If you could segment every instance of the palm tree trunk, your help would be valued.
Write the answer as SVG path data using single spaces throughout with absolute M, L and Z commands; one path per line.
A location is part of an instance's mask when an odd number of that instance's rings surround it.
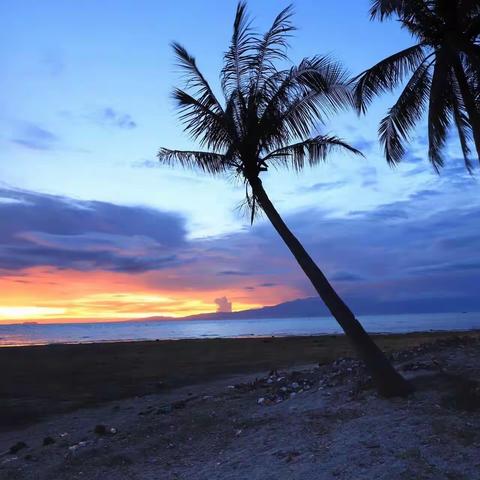
M 473 137 L 479 161 L 480 161 L 480 112 L 475 100 L 474 96 L 471 90 L 460 60 L 457 59 L 454 64 L 454 69 L 455 73 L 463 100 L 469 119 L 472 129 Z
M 289 229 L 278 213 L 267 195 L 259 178 L 248 179 L 254 195 L 265 213 L 293 255 L 330 311 L 342 328 L 369 370 L 380 394 L 387 397 L 396 396 L 405 396 L 412 391 L 412 387 L 394 368 L 383 353 L 367 333 L 348 307 L 335 291 L 324 275 L 298 240 Z

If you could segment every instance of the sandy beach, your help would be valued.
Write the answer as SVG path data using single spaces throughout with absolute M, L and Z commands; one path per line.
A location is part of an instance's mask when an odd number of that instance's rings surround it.
M 389 352 L 400 370 L 416 384 L 417 392 L 408 399 L 381 400 L 375 393 L 362 365 L 351 356 L 351 351 L 343 336 L 149 342 L 9 348 L 0 350 L 3 380 L 1 390 L 2 430 L 0 434 L 0 479 L 70 479 L 75 478 L 160 479 L 290 479 L 374 479 L 480 479 L 478 451 L 480 444 L 480 391 L 475 380 L 480 375 L 480 336 L 479 332 L 459 335 L 441 333 L 377 336 L 377 341 Z

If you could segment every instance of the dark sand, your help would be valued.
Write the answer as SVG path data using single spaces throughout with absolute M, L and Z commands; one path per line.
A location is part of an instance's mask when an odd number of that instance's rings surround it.
M 396 368 L 415 385 L 415 393 L 407 398 L 382 399 L 377 395 L 360 361 L 341 359 L 318 367 L 316 363 L 349 353 L 343 337 L 306 338 L 222 340 L 45 347 L 1 350 L 1 359 L 9 364 L 1 373 L 10 383 L 2 391 L 19 411 L 26 406 L 36 407 L 44 418 L 0 432 L 0 480 L 308 480 L 480 480 L 480 333 L 378 336 L 379 343 L 388 351 L 402 349 L 392 355 Z M 280 368 L 277 374 L 267 375 L 272 365 Z M 55 413 L 76 406 L 75 412 Z M 295 364 L 294 368 L 279 367 Z M 163 380 L 165 385 L 154 385 Z
M 300 365 L 329 363 L 339 357 L 355 356 L 345 337 L 340 335 L 324 336 L 160 341 L 39 346 L 0 348 L 0 431 L 6 431 L 36 422 L 48 415 L 75 410 L 80 407 L 91 406 L 114 400 L 157 393 L 166 393 L 180 386 L 198 384 L 236 374 L 266 372 L 275 368 L 289 368 Z M 447 332 L 395 335 L 375 335 L 376 341 L 387 352 L 403 349 L 436 339 L 452 336 Z

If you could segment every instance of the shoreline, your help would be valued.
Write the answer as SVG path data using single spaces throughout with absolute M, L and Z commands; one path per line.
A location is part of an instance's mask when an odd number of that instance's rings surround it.
M 0 350 L 3 349 L 58 346 L 88 345 L 119 344 L 146 343 L 195 341 L 224 340 L 270 339 L 281 338 L 307 338 L 345 336 L 345 332 L 338 332 L 334 333 L 289 334 L 291 333 L 269 335 L 256 335 L 256 334 L 232 336 L 213 336 L 191 337 L 167 338 L 147 339 L 149 338 L 115 339 L 97 339 L 89 341 L 66 341 L 35 343 L 11 344 L 0 344 Z M 384 336 L 423 335 L 435 334 L 480 333 L 480 328 L 450 328 L 448 329 L 438 329 L 420 330 L 400 332 L 367 332 L 371 337 Z

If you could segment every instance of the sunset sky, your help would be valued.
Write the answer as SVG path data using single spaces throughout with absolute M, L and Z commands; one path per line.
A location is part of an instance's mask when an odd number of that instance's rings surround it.
M 195 55 L 202 70 L 217 89 L 223 52 L 228 44 L 236 2 L 211 0 L 171 2 L 120 0 L 70 2 L 47 0 L 6 0 L 0 3 L 0 270 L 0 322 L 112 320 L 154 316 L 180 316 L 218 310 L 241 310 L 311 296 L 315 293 L 267 221 L 261 216 L 253 227 L 237 207 L 242 202 L 243 188 L 228 181 L 156 165 L 155 154 L 159 147 L 188 148 L 194 146 L 183 133 L 169 96 L 172 86 L 181 84 L 169 44 L 176 39 Z M 330 120 L 324 131 L 339 135 L 364 152 L 366 159 L 332 154 L 327 164 L 299 173 L 272 170 L 263 180 L 277 208 L 345 298 L 378 298 L 382 300 L 424 300 L 434 304 L 440 299 L 450 298 L 460 311 L 477 301 L 480 288 L 480 201 L 478 175 L 469 176 L 465 171 L 455 136 L 448 144 L 446 168 L 438 176 L 427 162 L 425 122 L 417 129 L 404 163 L 394 170 L 387 166 L 377 142 L 377 125 L 395 97 L 387 95 L 376 101 L 365 118 L 349 112 Z M 367 0 L 328 2 L 297 0 L 294 4 L 297 30 L 290 53 L 293 62 L 318 53 L 332 53 L 354 74 L 412 43 L 396 22 L 369 22 Z M 250 0 L 249 8 L 259 30 L 265 30 L 286 2 Z

